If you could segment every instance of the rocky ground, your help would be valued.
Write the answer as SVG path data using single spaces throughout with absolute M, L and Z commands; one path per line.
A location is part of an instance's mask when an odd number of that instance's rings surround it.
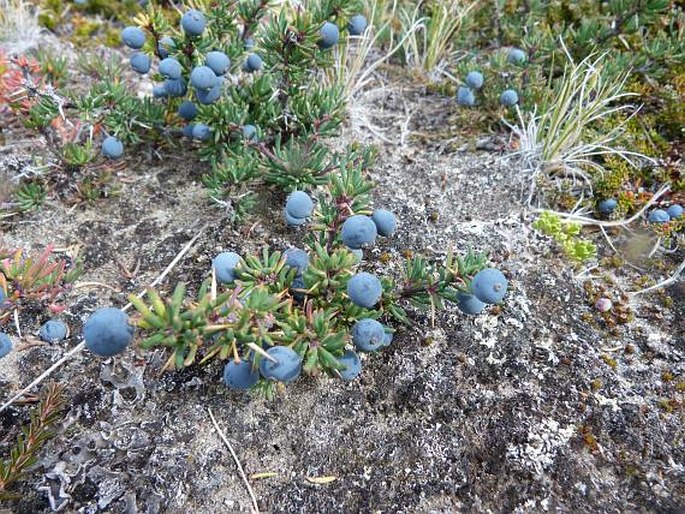
M 629 305 L 635 319 L 615 329 L 593 309 L 577 274 L 547 240 L 529 228 L 534 216 L 519 204 L 519 168 L 498 153 L 476 151 L 473 141 L 446 142 L 425 136 L 458 122 L 452 101 L 412 88 L 391 87 L 364 94 L 356 108 L 364 111 L 341 137 L 379 145 L 380 155 L 372 177 L 377 183 L 375 203 L 395 211 L 401 223 L 397 235 L 369 252 L 363 267 L 397 273 L 405 250 L 440 258 L 449 248 L 486 250 L 510 279 L 511 289 L 503 308 L 470 318 L 451 307 L 437 315 L 434 326 L 428 313 L 412 312 L 413 326 L 399 332 L 390 348 L 365 358 L 362 378 L 346 385 L 326 378 L 301 379 L 272 401 L 229 391 L 220 383 L 220 364 L 160 374 L 163 354 L 128 351 L 121 358 L 100 360 L 85 352 L 73 358 L 52 375 L 65 386 L 68 403 L 57 437 L 49 443 L 27 479 L 17 486 L 22 499 L 2 505 L 0 512 L 26 513 L 61 512 L 187 513 L 250 512 L 250 498 L 229 452 L 214 429 L 207 410 L 211 409 L 249 474 L 276 474 L 250 480 L 262 512 L 448 513 L 453 512 L 682 512 L 685 507 L 685 459 L 683 389 L 685 377 L 685 290 L 681 284 L 670 288 L 671 303 L 656 294 L 637 298 Z M 44 209 L 3 228 L 4 245 L 39 249 L 49 242 L 82 258 L 86 272 L 68 298 L 69 307 L 63 315 L 73 334 L 65 343 L 29 347 L 0 360 L 1 400 L 7 398 L 81 341 L 82 322 L 99 306 L 126 304 L 126 295 L 148 285 L 200 230 L 200 238 L 161 286 L 168 291 L 179 280 L 197 283 L 208 273 L 212 256 L 226 248 L 245 254 L 267 245 L 281 250 L 302 236 L 285 227 L 275 206 L 283 203 L 282 195 L 265 195 L 259 214 L 238 225 L 229 223 L 221 210 L 207 203 L 197 163 L 179 157 L 161 164 L 143 151 L 117 172 L 122 186 L 119 196 L 99 201 L 96 206 L 73 208 L 55 197 Z M 1 151 L 0 169 L 43 150 L 14 124 Z M 18 405 L 0 413 L 0 447 L 4 450 L 29 411 Z M 31 341 L 45 318 L 26 316 L 19 319 L 24 337 L 15 347 Z M 633 272 L 625 269 L 613 272 L 617 292 Z M 312 483 L 312 477 L 336 477 L 327 484 Z M 387 265 L 379 262 L 381 252 L 392 256 Z

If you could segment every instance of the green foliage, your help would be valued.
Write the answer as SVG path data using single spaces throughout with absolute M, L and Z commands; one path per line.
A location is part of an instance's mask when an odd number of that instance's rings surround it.
M 543 212 L 537 220 L 533 223 L 533 227 L 548 236 L 552 237 L 562 248 L 566 256 L 574 262 L 581 264 L 596 257 L 597 251 L 596 245 L 592 241 L 580 238 L 581 226 L 576 223 L 562 222 L 558 215 L 551 212 Z

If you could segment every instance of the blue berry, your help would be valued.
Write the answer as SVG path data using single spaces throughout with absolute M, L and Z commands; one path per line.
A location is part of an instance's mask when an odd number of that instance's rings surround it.
M 459 292 L 457 297 L 458 301 L 457 306 L 459 310 L 466 314 L 476 315 L 483 311 L 486 306 L 486 304 L 478 299 L 473 294 L 469 294 L 461 292 Z
M 285 258 L 285 264 L 292 268 L 296 268 L 296 275 L 301 276 L 306 269 L 309 263 L 309 254 L 305 251 L 301 249 L 297 248 L 290 248 L 285 251 L 283 255 Z
M 469 87 L 459 86 L 457 93 L 457 102 L 459 105 L 469 107 L 475 105 L 475 97 L 473 92 Z
M 257 128 L 253 125 L 249 124 L 242 126 L 242 132 L 244 139 L 249 140 L 256 140 L 257 138 Z
M 359 249 L 367 245 L 371 245 L 374 243 L 378 233 L 376 225 L 372 219 L 364 215 L 353 215 L 345 220 L 342 226 L 341 233 L 342 240 L 344 245 L 352 249 Z
M 320 34 L 321 38 L 319 41 L 319 46 L 324 49 L 330 48 L 337 44 L 339 40 L 339 30 L 338 26 L 330 22 L 326 22 L 320 30 Z
M 146 54 L 141 52 L 135 52 L 130 59 L 130 63 L 133 70 L 140 74 L 145 74 L 149 72 L 151 65 L 151 61 L 150 57 Z
M 169 96 L 167 91 L 165 85 L 161 84 L 163 85 L 156 85 L 153 87 L 152 94 L 154 98 L 164 98 Z
M 183 78 L 179 79 L 166 79 L 164 82 L 164 87 L 168 97 L 183 97 L 187 92 L 187 87 L 185 82 Z
M 301 301 L 304 299 L 304 292 L 296 291 L 294 290 L 306 290 L 307 288 L 303 277 L 300 275 L 296 276 L 291 285 L 292 293 L 293 296 L 296 300 Z
M 210 127 L 205 124 L 200 123 L 195 125 L 193 128 L 193 133 L 192 131 L 193 138 L 202 141 L 208 141 L 211 136 L 211 131 Z
M 11 340 L 8 335 L 4 333 L 0 333 L 0 359 L 8 355 L 13 349 L 13 345 Z
M 358 249 L 346 248 L 355 256 L 357 264 L 363 260 L 363 251 L 362 249 Z
M 158 53 L 161 59 L 166 59 L 169 55 L 169 51 L 175 48 L 175 44 L 172 38 L 168 36 L 164 36 L 159 40 L 158 47 Z
M 5 306 L 6 294 L 4 290 L 0 286 L 0 312 Z
M 284 346 L 276 346 L 269 349 L 266 353 L 278 362 L 275 362 L 263 357 L 260 363 L 260 371 L 263 377 L 269 379 L 287 383 L 292 382 L 300 375 L 302 367 L 302 358 L 293 350 Z
M 168 57 L 159 62 L 159 71 L 161 75 L 168 79 L 180 79 L 182 76 L 182 67 L 178 60 L 172 57 Z
M 217 77 L 213 70 L 207 66 L 198 66 L 193 69 L 190 76 L 191 83 L 194 88 L 200 91 L 208 91 L 217 85 L 218 81 Z
M 121 33 L 121 38 L 125 45 L 133 49 L 138 49 L 142 48 L 145 42 L 146 36 L 144 31 L 138 27 L 130 26 L 123 29 Z
M 491 268 L 485 268 L 477 273 L 472 280 L 471 285 L 472 292 L 479 301 L 490 304 L 495 304 L 501 301 L 506 294 L 508 287 L 508 281 L 499 269 Z
M 393 213 L 384 209 L 375 209 L 371 217 L 376 226 L 378 234 L 382 236 L 388 237 L 392 235 L 396 228 L 396 219 Z
M 224 367 L 223 379 L 226 385 L 232 389 L 243 390 L 247 390 L 254 386 L 259 380 L 259 372 L 253 368 L 252 361 L 244 360 L 237 363 L 232 359 Z
M 679 218 L 683 215 L 684 211 L 683 207 L 679 204 L 675 204 L 670 206 L 667 210 L 667 212 L 671 219 L 675 219 Z
M 134 327 L 129 324 L 129 319 L 127 315 L 119 309 L 111 307 L 97 309 L 89 318 L 84 325 L 83 331 L 86 347 L 93 353 L 97 355 L 106 357 L 115 355 L 123 352 L 128 345 L 132 342 L 134 333 Z
M 257 53 L 252 53 L 248 55 L 244 65 L 243 69 L 248 72 L 253 72 L 258 71 L 262 69 L 263 63 L 262 59 Z
M 211 68 L 217 76 L 221 76 L 225 74 L 228 70 L 230 66 L 231 62 L 229 57 L 225 53 L 218 51 L 212 51 L 207 54 L 205 63 L 207 67 Z
M 285 221 L 287 225 L 293 227 L 302 225 L 306 223 L 307 218 L 298 218 L 290 215 L 285 207 L 283 210 L 283 216 Z
M 244 49 L 248 50 L 253 48 L 257 45 L 254 39 L 255 38 L 249 37 L 245 39 L 244 44 Z
M 510 107 L 516 105 L 519 101 L 518 93 L 511 89 L 504 91 L 500 96 L 500 103 L 504 106 Z
M 467 85 L 471 88 L 476 89 L 480 89 L 483 84 L 483 76 L 480 72 L 476 71 L 472 71 L 467 74 L 465 81 Z
M 522 50 L 518 48 L 512 48 L 509 52 L 507 56 L 507 61 L 512 64 L 521 64 L 526 61 L 527 57 L 526 53 Z
M 382 346 L 385 347 L 389 346 L 392 342 L 395 335 L 391 332 L 387 332 L 386 330 L 384 337 L 384 338 Z
M 666 223 L 670 221 L 670 216 L 667 211 L 660 209 L 656 209 L 651 211 L 647 220 L 651 223 Z
M 204 105 L 208 105 L 213 103 L 219 99 L 221 95 L 222 88 L 221 87 L 222 83 L 220 82 L 209 90 L 205 91 L 197 90 L 196 92 L 196 96 L 199 102 Z
M 194 124 L 186 124 L 182 129 L 182 133 L 184 137 L 191 138 L 193 137 L 192 133 L 195 126 Z
M 120 158 L 123 154 L 124 149 L 122 143 L 116 137 L 110 136 L 103 141 L 102 146 L 102 155 L 110 159 L 115 159 Z
M 385 338 L 385 331 L 383 325 L 376 320 L 368 318 L 364 318 L 357 321 L 353 327 L 351 333 L 352 343 L 361 351 L 370 352 L 375 351 L 384 346 Z
M 382 285 L 378 278 L 371 274 L 366 272 L 356 273 L 348 282 L 347 287 L 347 293 L 353 303 L 359 307 L 370 308 L 377 304 L 381 297 L 383 290 Z
M 237 253 L 231 252 L 222 252 L 213 259 L 213 265 L 217 282 L 223 284 L 233 283 L 236 278 L 236 269 L 242 258 Z
M 285 208 L 286 212 L 292 217 L 302 219 L 311 216 L 314 208 L 313 202 L 309 195 L 303 191 L 293 191 L 288 197 L 286 201 Z
M 601 201 L 598 205 L 598 209 L 600 213 L 607 214 L 611 214 L 616 208 L 618 204 L 617 200 L 612 198 Z
M 196 117 L 197 113 L 197 107 L 192 101 L 186 100 L 179 107 L 177 112 L 181 118 L 187 121 L 191 121 Z
M 39 336 L 42 341 L 49 342 L 64 340 L 68 335 L 69 331 L 67 325 L 63 322 L 59 320 L 49 320 L 39 329 Z
M 362 14 L 357 14 L 350 19 L 348 25 L 348 31 L 350 35 L 358 36 L 363 34 L 366 29 L 368 25 L 367 19 Z
M 181 21 L 181 26 L 185 33 L 192 36 L 200 36 L 206 27 L 206 20 L 203 13 L 194 9 L 190 9 L 183 14 Z
M 346 382 L 352 381 L 354 379 L 360 374 L 362 366 L 359 356 L 353 351 L 347 350 L 342 356 L 337 358 L 338 361 L 346 367 L 338 371 L 342 380 Z

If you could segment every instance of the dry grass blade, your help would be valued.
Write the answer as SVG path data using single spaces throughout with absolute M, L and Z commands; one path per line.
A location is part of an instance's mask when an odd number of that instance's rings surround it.
M 40 34 L 40 29 L 35 10 L 31 4 L 23 0 L 0 0 L 0 47 L 10 53 L 22 53 L 35 44 Z

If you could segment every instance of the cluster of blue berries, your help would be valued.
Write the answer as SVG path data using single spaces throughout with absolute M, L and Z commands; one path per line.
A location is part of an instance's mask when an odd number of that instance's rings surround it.
M 464 84 L 458 88 L 456 98 L 458 105 L 466 107 L 471 107 L 475 105 L 476 101 L 476 91 L 478 91 L 483 87 L 484 79 L 482 73 L 474 70 L 469 72 L 464 80 Z M 502 106 L 509 107 L 516 105 L 519 101 L 519 96 L 515 89 L 507 89 L 500 94 L 499 101 Z M 524 63 L 527 59 L 526 53 L 522 50 L 517 48 L 512 48 L 507 55 L 507 60 L 510 64 L 519 65 Z
M 67 338 L 69 334 L 68 326 L 63 322 L 59 320 L 50 320 L 42 325 L 38 334 L 41 340 L 49 343 L 63 340 Z M 0 358 L 7 356 L 11 351 L 13 347 L 10 337 L 4 333 L 0 333 Z M 0 304 L 4 299 L 4 291 L 0 288 Z
M 475 274 L 471 282 L 471 293 L 460 292 L 458 295 L 458 307 L 463 313 L 474 315 L 481 313 L 488 304 L 494 305 L 500 303 L 504 298 L 508 289 L 508 281 L 500 270 L 493 268 L 485 268 Z
M 651 211 L 648 217 L 648 221 L 651 223 L 655 223 L 659 224 L 668 223 L 669 221 L 677 219 L 683 216 L 684 210 L 682 206 L 678 204 L 674 204 L 665 209 L 655 209 Z

